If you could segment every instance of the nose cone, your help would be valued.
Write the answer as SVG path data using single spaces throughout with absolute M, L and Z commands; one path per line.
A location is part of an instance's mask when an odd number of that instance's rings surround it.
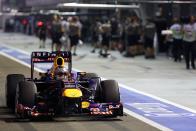
M 82 93 L 81 90 L 77 89 L 65 89 L 62 95 L 62 96 L 72 98 L 78 98 L 82 97 Z

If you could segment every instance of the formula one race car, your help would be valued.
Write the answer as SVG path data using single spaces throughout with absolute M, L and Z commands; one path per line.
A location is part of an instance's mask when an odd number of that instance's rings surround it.
M 54 117 L 61 116 L 79 115 L 83 114 L 93 116 L 100 116 L 115 117 L 123 115 L 123 106 L 120 100 L 120 96 L 118 84 L 115 80 L 102 80 L 98 75 L 94 73 L 76 72 L 72 71 L 72 59 L 71 52 L 32 52 L 31 59 L 31 78 L 26 78 L 21 74 L 11 74 L 7 76 L 7 82 L 6 86 L 7 94 L 7 106 L 13 110 L 19 118 L 32 118 L 40 116 L 50 116 Z M 34 63 L 53 63 L 51 68 L 46 72 L 40 74 L 40 78 L 34 78 Z

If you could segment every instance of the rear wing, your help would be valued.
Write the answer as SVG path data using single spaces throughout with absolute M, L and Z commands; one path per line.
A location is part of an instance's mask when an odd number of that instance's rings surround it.
M 72 56 L 70 51 L 65 51 L 47 52 L 43 51 L 45 52 L 32 52 L 31 57 L 31 79 L 35 78 L 34 77 L 34 64 L 37 63 L 53 63 L 56 57 L 61 57 L 65 60 L 64 61 L 68 63 L 68 70 L 71 74 L 72 68 Z

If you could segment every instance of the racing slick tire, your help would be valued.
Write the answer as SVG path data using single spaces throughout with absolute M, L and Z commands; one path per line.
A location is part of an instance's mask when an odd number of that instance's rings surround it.
M 102 102 L 107 103 L 111 103 L 109 102 L 116 103 L 120 103 L 120 95 L 118 83 L 114 80 L 103 80 L 105 81 L 101 81 L 102 97 Z
M 19 82 L 19 85 L 16 91 L 15 109 L 15 113 L 18 118 L 23 118 L 21 119 L 28 118 L 28 116 L 27 112 L 25 112 L 21 111 L 21 104 L 23 108 L 25 106 L 26 106 L 30 108 L 32 108 L 35 104 L 35 97 L 37 90 L 35 83 L 31 81 L 23 81 Z
M 35 83 L 31 81 L 23 81 L 19 83 L 19 86 L 17 91 L 19 92 L 17 92 L 18 98 L 18 103 L 22 104 L 24 106 L 30 107 L 30 108 L 34 106 L 35 104 L 35 98 L 37 91 L 37 89 Z
M 25 77 L 24 75 L 20 74 L 9 74 L 8 76 L 7 74 L 6 93 L 6 99 L 7 107 L 11 108 L 14 112 L 15 105 L 15 101 L 16 89 L 18 85 L 18 84 L 20 81 L 24 81 Z
M 117 81 L 113 80 L 103 80 L 105 81 L 101 81 L 102 97 L 102 102 L 105 103 L 120 103 L 120 96 L 119 87 Z M 123 116 L 123 106 L 121 105 L 119 109 L 113 110 L 113 115 L 109 116 L 105 116 L 111 118 L 119 116 Z

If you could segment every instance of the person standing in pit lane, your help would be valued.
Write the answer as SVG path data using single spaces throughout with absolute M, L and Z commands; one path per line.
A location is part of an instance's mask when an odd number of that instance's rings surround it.
M 191 60 L 191 65 L 194 70 L 195 68 L 194 60 L 195 58 L 195 50 L 194 48 L 195 44 L 194 46 L 195 42 L 196 34 L 194 33 L 196 33 L 193 27 L 194 21 L 194 19 L 190 19 L 189 17 L 187 18 L 185 18 L 183 28 L 183 39 L 184 47 L 185 57 L 186 65 L 186 69 L 190 69 L 190 62 Z
M 166 46 L 165 45 L 166 49 L 166 56 L 170 59 L 172 59 L 174 55 L 173 52 L 173 37 L 171 32 L 167 34 L 166 34 L 165 38 L 164 43 Z M 168 24 L 167 29 L 171 29 L 170 28 L 173 23 L 172 24 Z
M 62 44 L 60 40 L 63 34 L 63 30 L 60 18 L 58 15 L 55 15 L 54 14 L 52 23 L 51 28 L 51 32 L 52 46 L 52 51 L 54 51 L 54 46 L 56 47 L 56 51 L 60 51 L 62 46 Z
M 144 27 L 143 35 L 144 39 L 145 54 L 145 58 L 147 59 L 150 58 L 154 59 L 152 58 L 155 58 L 154 45 L 153 46 L 155 31 L 156 33 L 156 29 L 155 25 L 150 18 L 148 18 L 146 23 Z
M 182 51 L 183 53 L 182 38 L 182 27 L 178 19 L 176 18 L 174 18 L 173 23 L 170 28 L 171 32 L 172 30 L 173 45 L 173 51 L 172 49 L 174 60 L 175 62 L 180 61 L 181 61 L 181 55 L 183 54 Z
M 111 30 L 110 20 L 109 22 L 108 20 L 104 22 L 101 26 L 100 31 L 101 29 L 102 40 L 101 45 L 102 50 L 101 49 L 100 54 L 101 56 L 106 57 L 109 55 L 108 51 L 110 44 Z M 103 51 L 102 51 L 103 49 L 104 50 L 104 54 Z
M 122 33 L 122 29 L 120 23 L 117 19 L 118 18 L 113 17 L 111 20 L 111 38 L 110 49 L 112 50 L 116 50 L 119 44 L 121 35 Z
M 37 22 L 38 32 L 38 36 L 40 41 L 40 45 L 39 48 L 45 48 L 46 34 L 46 30 L 47 32 L 46 27 L 46 26 L 43 21 L 39 21 Z
M 93 51 L 92 49 L 91 53 L 95 53 L 96 49 L 99 49 L 100 47 L 101 39 L 102 39 L 100 30 L 101 22 L 97 20 L 93 26 L 92 27 L 93 32 L 92 35 L 93 47 Z
M 79 42 L 81 35 L 81 31 L 82 25 L 79 20 L 78 17 L 73 17 L 70 19 L 69 26 L 69 35 L 71 47 L 70 46 L 71 50 L 70 48 L 71 52 L 73 48 L 73 50 L 72 54 L 75 56 L 77 56 L 76 52 L 77 46 L 79 43 Z
M 137 49 L 140 38 L 141 30 L 140 32 L 141 27 L 140 29 L 140 24 L 137 16 L 133 16 L 133 17 L 128 18 L 128 23 L 126 27 L 126 31 L 127 45 L 126 54 L 123 56 L 128 57 L 134 57 L 137 53 Z
M 63 34 L 61 38 L 61 41 L 63 48 L 64 51 L 69 51 L 70 50 L 70 46 L 69 31 L 69 22 L 67 21 L 63 18 L 62 17 L 62 22 Z

